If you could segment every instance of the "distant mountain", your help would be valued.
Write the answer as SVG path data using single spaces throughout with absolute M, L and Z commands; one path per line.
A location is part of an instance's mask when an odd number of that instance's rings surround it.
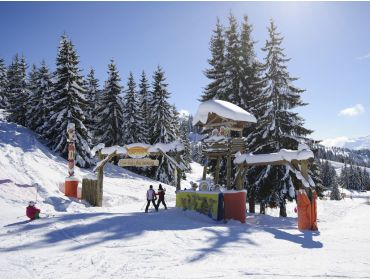
M 362 150 L 366 149 L 370 150 L 370 134 L 369 136 L 352 139 L 350 139 L 344 144 L 344 148 L 346 148 L 356 150 Z
M 353 150 L 370 150 L 370 135 L 368 136 L 356 138 L 339 137 L 337 138 L 323 140 L 321 144 L 327 147 L 336 147 L 345 148 Z
M 334 161 L 342 163 L 352 164 L 366 167 L 370 167 L 370 149 L 356 150 L 351 149 L 347 148 L 333 147 L 329 147 L 319 144 L 314 147 L 317 157 L 322 159 Z

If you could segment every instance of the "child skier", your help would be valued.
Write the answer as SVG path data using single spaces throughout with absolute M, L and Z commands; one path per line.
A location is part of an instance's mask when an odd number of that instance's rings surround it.
M 157 204 L 157 209 L 158 209 L 161 202 L 162 202 L 163 206 L 164 205 L 166 211 L 167 209 L 167 207 L 165 202 L 164 199 L 166 189 L 163 189 L 162 185 L 160 183 L 159 185 L 158 192 L 156 194 L 159 198 Z
M 26 209 L 26 213 L 27 217 L 31 219 L 32 220 L 39 219 L 40 209 L 36 208 L 35 206 L 35 202 L 31 201 L 30 200 L 28 207 Z
M 149 207 L 151 201 L 153 205 L 154 206 L 156 211 L 158 211 L 158 209 L 155 203 L 156 198 L 157 200 L 156 194 L 154 190 L 152 185 L 151 184 L 149 190 L 147 190 L 146 196 L 147 200 L 147 204 L 145 209 L 145 213 L 149 212 L 148 211 L 148 209 Z

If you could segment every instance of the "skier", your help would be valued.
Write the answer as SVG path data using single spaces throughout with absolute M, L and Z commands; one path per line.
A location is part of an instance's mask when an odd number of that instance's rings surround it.
M 39 219 L 40 209 L 39 209 L 35 207 L 35 203 L 34 201 L 30 201 L 28 207 L 26 209 L 26 213 L 27 217 L 31 219 L 32 220 Z
M 162 202 L 163 206 L 164 205 L 166 211 L 167 209 L 167 207 L 165 202 L 164 199 L 166 189 L 163 189 L 162 185 L 160 184 L 159 183 L 158 193 L 155 194 L 158 195 L 159 198 L 157 204 L 157 209 L 158 209 L 161 202 Z
M 148 211 L 148 209 L 149 207 L 151 201 L 153 205 L 154 206 L 156 211 L 158 211 L 158 209 L 155 203 L 156 198 L 157 200 L 156 194 L 154 190 L 152 185 L 150 185 L 149 190 L 148 189 L 146 194 L 147 200 L 147 204 L 145 209 L 145 213 L 149 212 Z

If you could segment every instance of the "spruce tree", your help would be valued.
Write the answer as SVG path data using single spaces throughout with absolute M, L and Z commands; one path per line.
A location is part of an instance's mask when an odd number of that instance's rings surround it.
M 85 120 L 84 112 L 87 108 L 86 92 L 83 86 L 83 80 L 78 67 L 79 62 L 79 58 L 73 45 L 66 35 L 63 35 L 60 41 L 56 64 L 57 68 L 55 74 L 56 80 L 51 98 L 51 106 L 46 131 L 46 135 L 49 141 L 49 144 L 53 151 L 59 152 L 63 157 L 67 158 L 67 133 L 66 131 L 68 123 L 75 123 L 76 137 L 75 143 L 76 149 L 76 164 L 82 167 L 89 167 L 92 162 L 90 155 L 90 150 L 89 146 L 90 142 L 88 131 L 84 124 Z
M 37 71 L 34 80 L 31 84 L 34 84 L 31 88 L 32 94 L 28 101 L 27 118 L 27 126 L 39 134 L 43 137 L 47 136 L 46 135 L 46 130 L 48 126 L 48 121 L 49 109 L 52 105 L 51 96 L 53 89 L 52 77 L 48 68 L 44 60 L 42 62 L 40 67 Z
M 304 91 L 296 87 L 291 83 L 298 79 L 290 77 L 286 64 L 289 60 L 283 52 L 281 45 L 283 39 L 277 31 L 274 22 L 271 20 L 269 30 L 269 37 L 263 49 L 266 53 L 265 63 L 264 67 L 266 73 L 264 79 L 265 87 L 263 93 L 263 97 L 266 108 L 264 115 L 259 118 L 255 131 L 252 136 L 255 140 L 254 153 L 269 153 L 276 152 L 283 148 L 288 149 L 297 149 L 300 142 L 306 142 L 305 136 L 313 132 L 303 127 L 304 121 L 297 113 L 290 111 L 298 107 L 307 105 L 301 101 L 300 94 Z M 259 194 L 259 198 L 274 206 L 280 206 L 280 216 L 286 216 L 285 203 L 286 198 L 289 198 L 289 188 L 293 187 L 291 174 L 287 171 L 287 166 L 268 166 L 259 169 L 257 173 L 254 177 Z
M 26 125 L 26 107 L 27 101 L 30 95 L 29 90 L 27 86 L 26 73 L 27 65 L 24 57 L 19 58 L 17 53 L 9 67 L 7 74 L 8 81 L 6 89 L 6 94 L 8 101 L 8 110 L 9 114 L 8 116 L 8 120 L 24 126 Z
M 189 133 L 190 133 L 189 129 L 189 125 L 188 118 L 189 117 L 182 119 L 180 123 L 180 130 L 179 128 L 180 134 L 180 138 L 185 150 L 184 151 L 183 158 L 186 163 L 188 163 L 188 166 L 190 166 L 190 162 L 192 161 L 191 152 L 191 145 L 189 139 Z
M 173 117 L 171 106 L 168 101 L 170 94 L 167 89 L 168 84 L 165 81 L 164 71 L 158 66 L 157 70 L 155 71 L 153 76 L 152 91 L 152 98 L 150 102 L 151 112 L 151 121 L 152 125 L 151 132 L 151 144 L 160 143 L 168 143 L 174 141 L 176 138 L 176 133 L 174 130 L 172 117 Z
M 262 76 L 263 68 L 261 63 L 257 60 L 254 48 L 256 43 L 252 38 L 251 34 L 252 30 L 252 25 L 248 21 L 248 17 L 244 15 L 240 37 L 240 68 L 239 99 L 240 101 L 238 105 L 258 118 L 264 113 L 263 109 L 264 109 L 262 96 L 262 90 L 264 86 Z M 246 129 L 244 135 L 250 135 L 250 128 L 248 132 Z
M 86 124 L 85 124 L 91 136 L 91 139 L 93 146 L 97 144 L 98 144 L 95 136 L 96 132 L 96 121 L 98 112 L 99 100 L 99 81 L 95 76 L 95 71 L 92 67 L 87 75 L 86 86 L 85 84 L 86 90 L 87 104 L 88 104 L 86 112 Z
M 128 79 L 126 93 L 124 97 L 124 107 L 123 112 L 124 124 L 123 128 L 124 134 L 124 143 L 128 144 L 140 142 L 144 142 L 141 135 L 140 130 L 143 124 L 143 120 L 139 110 L 139 102 L 136 90 L 136 84 L 134 80 L 133 74 L 130 72 Z
M 120 84 L 120 79 L 119 74 L 114 61 L 112 59 L 108 67 L 108 79 L 105 83 L 104 89 L 99 99 L 99 102 L 96 129 L 96 134 L 97 142 L 106 144 L 106 146 L 121 145 L 123 144 L 122 128 L 124 120 L 123 117 L 123 103 L 120 95 L 122 90 L 122 86 Z
M 217 22 L 215 30 L 210 42 L 211 58 L 207 60 L 210 65 L 209 69 L 205 70 L 204 74 L 211 81 L 206 87 L 202 96 L 201 97 L 201 101 L 206 101 L 212 99 L 221 99 L 225 100 L 225 90 L 226 84 L 225 79 L 226 75 L 225 62 L 225 48 L 224 27 L 220 23 L 219 18 L 217 18 Z
M 177 137 L 174 125 L 174 117 L 176 117 L 172 108 L 168 101 L 170 94 L 167 89 L 168 84 L 165 81 L 164 71 L 158 66 L 158 67 L 153 76 L 152 93 L 152 99 L 150 103 L 151 111 L 152 128 L 151 131 L 151 144 L 160 143 L 168 143 L 174 141 Z M 174 173 L 176 168 L 167 158 L 162 156 L 160 162 L 160 164 L 155 173 L 155 179 L 170 184 L 175 185 L 175 180 Z
M 6 95 L 6 90 L 8 81 L 7 76 L 7 68 L 5 64 L 4 59 L 0 57 L 0 109 L 4 109 L 7 108 L 8 102 Z
M 225 95 L 222 99 L 240 106 L 241 102 L 242 74 L 242 62 L 243 58 L 240 46 L 240 36 L 238 32 L 238 24 L 236 19 L 234 15 L 230 13 L 229 18 L 229 24 L 228 28 L 225 33 L 226 35 L 226 42 L 225 65 L 225 80 L 226 86 L 225 91 Z
M 150 143 L 150 128 L 152 124 L 152 122 L 150 118 L 150 114 L 151 110 L 150 111 L 151 94 L 145 72 L 143 71 L 141 75 L 138 98 L 139 102 L 139 112 L 143 121 L 140 130 L 140 137 L 142 142 L 146 143 Z

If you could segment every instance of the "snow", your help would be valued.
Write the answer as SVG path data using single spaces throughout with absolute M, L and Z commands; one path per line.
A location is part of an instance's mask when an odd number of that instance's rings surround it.
M 98 145 L 94 146 L 91 150 L 91 155 L 94 156 L 95 156 L 96 152 L 97 152 L 103 149 L 104 147 L 105 149 L 105 144 L 103 143 L 99 143 Z
M 235 158 L 234 163 L 239 164 L 245 162 L 248 164 L 266 163 L 270 163 L 284 160 L 290 162 L 293 160 L 307 160 L 314 157 L 314 155 L 312 151 L 308 149 L 301 146 L 301 150 L 295 150 L 281 149 L 278 153 L 262 154 L 242 154 L 239 152 L 237 153 Z
M 67 162 L 49 150 L 27 129 L 0 121 L 0 210 L 0 278 L 217 278 L 256 278 L 345 277 L 355 278 L 368 277 L 370 273 L 369 235 L 370 221 L 370 193 L 351 192 L 353 199 L 347 198 L 340 201 L 318 200 L 318 225 L 321 232 L 297 231 L 297 218 L 294 212 L 295 203 L 287 203 L 288 218 L 278 218 L 278 209 L 266 208 L 266 215 L 248 214 L 246 224 L 233 221 L 226 223 L 216 222 L 204 215 L 175 208 L 175 188 L 164 184 L 166 191 L 167 212 L 161 207 L 158 212 L 143 213 L 146 189 L 151 184 L 157 189 L 159 182 L 137 175 L 119 167 L 109 164 L 105 167 L 103 207 L 91 207 L 87 204 L 64 196 L 59 190 L 59 184 L 64 181 L 67 174 Z M 25 215 L 25 208 L 29 200 L 37 200 L 37 206 L 42 209 L 41 220 L 27 222 Z M 189 186 L 188 182 L 200 180 L 203 171 L 201 165 L 192 162 L 192 173 L 187 174 L 187 180 L 182 182 L 183 188 Z M 76 177 L 80 178 L 93 172 L 75 167 Z M 35 183 L 39 184 L 37 195 Z
M 199 122 L 205 124 L 208 118 L 208 114 L 215 113 L 221 117 L 237 121 L 240 121 L 256 123 L 256 119 L 253 115 L 236 105 L 226 101 L 218 100 L 211 100 L 203 102 L 199 106 L 197 112 L 193 120 L 193 125 L 195 125 Z

